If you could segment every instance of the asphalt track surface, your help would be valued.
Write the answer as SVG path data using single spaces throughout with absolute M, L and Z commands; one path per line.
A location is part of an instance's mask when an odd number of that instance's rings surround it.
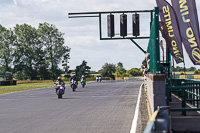
M 20 92 L 0 95 L 0 133 L 130 133 L 130 131 L 137 101 L 139 90 L 142 80 L 137 79 L 127 82 L 108 82 L 104 81 L 101 83 L 92 82 L 87 84 L 85 88 L 83 88 L 79 85 L 76 92 L 72 92 L 68 85 L 66 87 L 66 91 L 62 99 L 58 99 L 53 87 L 49 88 L 45 88 Z

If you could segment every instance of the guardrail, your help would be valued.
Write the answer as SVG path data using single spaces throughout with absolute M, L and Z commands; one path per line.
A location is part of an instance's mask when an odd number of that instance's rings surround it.
M 198 74 L 189 74 L 185 75 L 173 75 L 173 78 L 179 79 L 177 78 L 182 79 L 200 79 L 200 75 Z
M 158 108 L 152 115 L 148 122 L 146 127 L 144 131 L 144 133 L 150 133 L 154 132 L 152 133 L 162 132 L 166 132 L 166 133 L 171 131 L 171 123 L 170 108 L 169 106 L 160 106 L 162 107 L 158 107 Z
M 186 111 L 200 111 L 199 105 L 200 101 L 200 81 L 193 80 L 187 79 L 169 79 L 166 88 L 167 106 L 171 100 L 171 93 L 175 94 L 176 95 L 180 98 L 181 98 L 182 103 L 181 107 L 183 108 L 172 108 L 171 111 L 182 111 L 182 114 L 185 115 L 186 115 Z M 188 103 L 194 107 L 192 108 L 187 108 L 186 105 Z

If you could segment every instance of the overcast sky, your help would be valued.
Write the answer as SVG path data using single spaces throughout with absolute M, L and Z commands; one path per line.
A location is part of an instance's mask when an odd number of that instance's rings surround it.
M 43 23 L 46 22 L 54 25 L 63 33 L 65 33 L 65 45 L 71 47 L 71 52 L 70 54 L 71 58 L 69 61 L 70 69 L 75 69 L 75 67 L 81 64 L 83 60 L 87 61 L 89 66 L 94 70 L 99 70 L 106 63 L 112 63 L 116 64 L 121 61 L 126 69 L 130 69 L 134 67 L 140 67 L 141 63 L 144 58 L 143 52 L 136 47 L 130 40 L 99 40 L 99 29 L 98 18 L 86 18 L 68 19 L 68 13 L 79 12 L 87 12 L 110 11 L 117 11 L 150 10 L 154 9 L 156 5 L 155 0 L 0 0 L 0 24 L 7 28 L 13 28 L 17 24 L 22 24 L 26 23 L 33 26 L 37 28 L 39 23 Z M 140 30 L 141 28 L 141 36 L 149 36 L 149 14 L 142 14 L 141 17 Z M 148 38 L 143 40 L 135 40 L 145 51 L 148 44 Z M 184 55 L 186 62 L 186 67 L 194 66 L 188 57 L 184 51 Z M 102 20 L 103 30 L 103 35 L 106 35 L 106 16 L 103 16 L 103 22 Z M 196 0 L 197 8 L 199 17 L 200 11 L 200 0 Z M 128 30 L 131 34 L 131 29 L 130 24 Z M 114 26 L 119 27 L 118 21 Z M 200 66 L 195 66 L 199 70 Z M 183 67 L 183 64 L 178 65 Z M 130 15 L 128 13 L 128 18 Z M 118 18 L 116 14 L 116 19 Z M 115 31 L 119 33 L 118 30 Z

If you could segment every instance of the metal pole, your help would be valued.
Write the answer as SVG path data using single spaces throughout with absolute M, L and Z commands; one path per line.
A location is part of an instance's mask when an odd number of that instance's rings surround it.
M 156 73 L 160 73 L 160 68 L 161 70 L 160 65 L 160 56 L 159 41 L 159 8 L 157 7 L 155 7 L 155 28 L 156 32 L 155 30 L 156 34 L 156 50 L 155 48 L 156 52 Z
M 100 41 L 102 37 L 101 24 L 101 13 L 99 13 L 99 29 L 100 39 Z
M 133 39 L 129 39 L 140 49 L 143 53 L 146 53 L 146 51 L 141 48 Z
M 186 70 L 185 65 L 185 61 L 183 61 L 184 67 L 184 73 L 186 79 Z

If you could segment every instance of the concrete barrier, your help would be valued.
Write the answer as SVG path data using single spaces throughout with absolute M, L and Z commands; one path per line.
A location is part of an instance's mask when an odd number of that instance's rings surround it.
M 166 91 L 165 93 L 166 87 L 165 74 L 147 74 L 146 77 L 147 79 L 146 80 L 147 84 L 146 82 L 147 90 L 147 102 L 149 115 L 151 116 L 155 110 L 156 110 L 158 106 L 166 106 Z

